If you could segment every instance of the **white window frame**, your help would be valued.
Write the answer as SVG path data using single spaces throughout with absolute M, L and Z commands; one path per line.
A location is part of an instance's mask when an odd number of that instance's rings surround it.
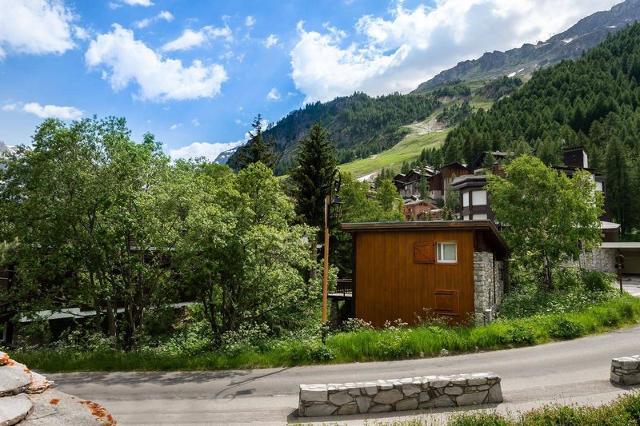
M 446 264 L 457 264 L 457 241 L 443 241 L 441 242 L 437 242 L 436 247 L 436 259 L 437 263 Z M 444 252 L 444 250 L 440 248 L 446 245 L 454 245 L 454 260 L 449 260 L 441 259 L 441 256 Z

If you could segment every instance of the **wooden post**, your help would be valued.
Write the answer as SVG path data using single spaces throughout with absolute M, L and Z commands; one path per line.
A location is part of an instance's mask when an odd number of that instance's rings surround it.
M 322 307 L 322 322 L 327 323 L 328 287 L 329 263 L 329 209 L 331 198 L 330 195 L 326 195 L 324 205 L 324 248 L 323 271 Z

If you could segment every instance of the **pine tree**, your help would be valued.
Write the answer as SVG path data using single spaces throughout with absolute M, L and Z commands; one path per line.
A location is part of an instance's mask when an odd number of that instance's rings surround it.
M 427 200 L 429 197 L 429 183 L 427 178 L 425 174 L 423 173 L 420 179 L 418 190 L 419 188 L 420 198 L 422 200 Z
M 260 162 L 273 169 L 276 162 L 275 153 L 275 144 L 272 139 L 266 140 L 263 133 L 262 115 L 258 114 L 252 123 L 252 131 L 249 132 L 249 140 L 247 144 L 238 151 L 237 168 L 240 170 L 254 163 Z
M 607 147 L 606 156 L 606 194 L 608 206 L 616 221 L 620 222 L 622 235 L 626 233 L 628 226 L 628 216 L 630 212 L 632 201 L 630 195 L 631 189 L 631 185 L 629 173 L 629 166 L 624 147 L 618 138 L 614 138 Z
M 297 212 L 308 225 L 322 228 L 324 221 L 324 200 L 331 190 L 337 174 L 335 146 L 328 138 L 327 133 L 319 124 L 315 124 L 305 138 L 300 141 L 297 158 L 298 166 L 292 171 L 291 176 L 295 186 L 294 193 L 297 203 Z

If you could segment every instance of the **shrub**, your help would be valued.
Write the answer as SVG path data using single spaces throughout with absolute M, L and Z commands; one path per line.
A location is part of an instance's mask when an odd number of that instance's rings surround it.
M 372 330 L 373 328 L 372 324 L 366 321 L 359 318 L 350 318 L 343 322 L 341 327 L 344 332 L 352 332 L 364 330 Z
M 614 278 L 612 274 L 608 274 L 600 272 L 595 271 L 581 270 L 581 279 L 584 287 L 587 291 L 592 292 L 607 292 L 612 290 L 612 285 Z
M 508 345 L 512 344 L 517 346 L 534 344 L 536 340 L 535 336 L 535 332 L 531 326 L 526 324 L 521 324 L 515 323 L 505 328 L 503 332 L 500 336 L 500 340 L 502 344 Z
M 452 418 L 447 425 L 452 426 L 508 426 L 513 423 L 506 420 L 505 418 L 498 414 L 484 413 L 475 413 L 473 414 L 463 414 Z
M 332 350 L 325 345 L 318 345 L 310 348 L 309 355 L 310 359 L 317 362 L 325 362 L 333 360 L 336 357 Z
M 585 334 L 584 327 L 580 324 L 564 317 L 555 317 L 551 322 L 549 330 L 549 334 L 552 338 L 566 340 L 573 339 L 581 336 Z

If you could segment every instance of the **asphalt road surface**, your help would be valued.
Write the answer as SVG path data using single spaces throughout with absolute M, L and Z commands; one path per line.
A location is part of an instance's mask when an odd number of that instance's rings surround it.
M 77 373 L 49 375 L 62 391 L 101 403 L 112 412 L 121 425 L 156 424 L 282 424 L 307 420 L 295 418 L 298 385 L 302 383 L 334 383 L 440 374 L 468 373 L 490 371 L 501 375 L 505 402 L 492 408 L 502 412 L 511 412 L 525 410 L 548 403 L 569 403 L 598 404 L 612 400 L 630 389 L 615 387 L 608 382 L 611 357 L 640 354 L 640 326 L 609 333 L 570 341 L 524 348 L 418 360 L 264 369 L 205 372 L 132 373 Z M 450 411 L 441 410 L 434 412 L 409 412 L 402 416 L 421 415 L 436 423 L 446 417 Z M 311 419 L 315 421 L 336 421 L 356 424 L 365 422 L 363 415 L 338 418 Z M 394 420 L 398 414 L 387 413 L 369 417 L 378 421 Z

